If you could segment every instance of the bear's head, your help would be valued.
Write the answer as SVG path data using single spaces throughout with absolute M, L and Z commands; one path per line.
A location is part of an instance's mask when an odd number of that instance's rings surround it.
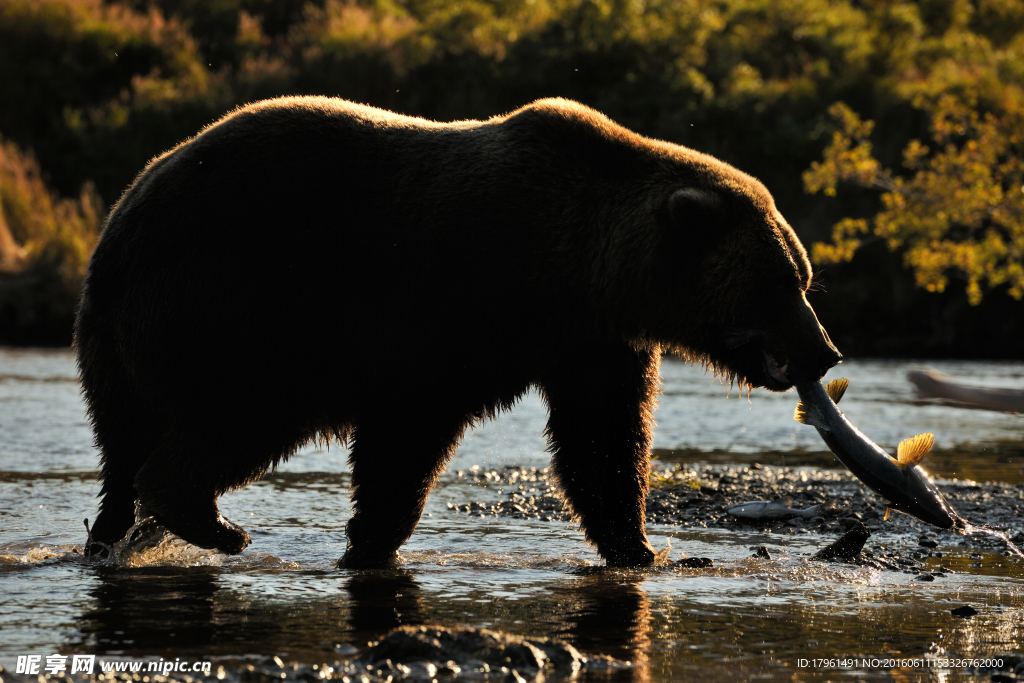
M 812 282 L 812 269 L 804 248 L 761 182 L 721 161 L 688 148 L 638 135 L 591 109 L 566 99 L 540 100 L 502 119 L 523 135 L 511 136 L 531 173 L 536 195 L 554 194 L 567 226 L 553 234 L 583 234 L 586 247 L 560 248 L 574 255 L 586 253 L 581 281 L 586 284 L 596 324 L 638 346 L 657 347 L 711 367 L 747 386 L 782 392 L 801 380 L 816 380 L 841 360 L 805 296 Z M 537 222 L 550 219 L 550 209 Z M 575 185 L 581 195 L 566 191 Z
M 686 150 L 686 172 L 662 187 L 661 206 L 656 209 L 658 243 L 653 258 L 650 298 L 659 310 L 646 312 L 647 320 L 640 323 L 644 335 L 686 358 L 704 363 L 747 386 L 784 392 L 797 382 L 817 380 L 842 359 L 805 297 L 814 277 L 807 254 L 796 235 L 775 206 L 774 200 L 761 182 L 721 162 Z

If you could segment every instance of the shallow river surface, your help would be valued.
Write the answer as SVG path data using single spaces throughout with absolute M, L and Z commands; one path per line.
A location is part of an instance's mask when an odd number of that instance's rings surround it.
M 747 528 L 648 526 L 653 546 L 673 545 L 670 558 L 712 557 L 712 569 L 600 570 L 600 559 L 570 522 L 467 514 L 451 508 L 475 501 L 501 501 L 514 486 L 505 481 L 477 481 L 460 473 L 507 466 L 546 467 L 544 407 L 536 393 L 526 396 L 513 411 L 470 432 L 431 498 L 417 531 L 403 549 L 403 571 L 357 572 L 333 567 L 345 548 L 344 531 L 349 512 L 346 450 L 309 445 L 264 480 L 221 498 L 222 513 L 248 530 L 253 542 L 242 556 L 228 557 L 179 546 L 120 567 L 80 558 L 86 535 L 82 520 L 96 517 L 96 463 L 70 351 L 0 350 L 0 666 L 13 673 L 18 656 L 91 653 L 114 658 L 157 658 L 213 661 L 213 673 L 278 655 L 284 662 L 321 663 L 351 655 L 397 624 L 434 624 L 485 627 L 520 635 L 558 637 L 582 650 L 631 661 L 635 666 L 613 674 L 585 674 L 584 680 L 989 680 L 989 673 L 941 661 L 1024 654 L 1024 566 L 990 550 L 939 546 L 958 571 L 925 583 L 904 572 L 807 561 L 808 555 L 836 538 L 816 533 L 765 533 Z M 795 394 L 742 393 L 724 386 L 700 368 L 666 360 L 655 447 L 658 466 L 689 465 L 842 468 L 811 429 L 792 421 Z M 917 400 L 905 372 L 919 365 L 900 361 L 847 361 L 828 375 L 852 380 L 842 407 L 855 425 L 892 453 L 898 440 L 927 430 L 936 433 L 936 449 L 922 465 L 936 477 L 1024 485 L 1024 417 Z M 1024 387 L 1024 363 L 930 362 L 931 366 L 970 383 L 986 386 Z M 952 616 L 950 610 L 969 603 L 980 612 L 969 620 Z M 773 560 L 752 559 L 752 546 L 769 546 Z

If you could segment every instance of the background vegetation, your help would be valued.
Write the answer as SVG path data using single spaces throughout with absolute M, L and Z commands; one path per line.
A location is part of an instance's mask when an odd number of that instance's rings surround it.
M 65 343 L 82 268 L 106 210 L 150 157 L 182 140 L 239 103 L 282 94 L 328 94 L 434 119 L 487 118 L 543 96 L 567 96 L 594 107 L 638 132 L 708 151 L 761 178 L 818 261 L 825 292 L 814 292 L 813 303 L 838 346 L 849 355 L 1024 357 L 1022 149 L 1024 145 L 1024 0 L 118 0 L 0 0 L 0 269 L 0 343 Z

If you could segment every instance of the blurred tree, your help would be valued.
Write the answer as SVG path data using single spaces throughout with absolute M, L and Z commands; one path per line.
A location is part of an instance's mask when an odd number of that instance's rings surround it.
M 946 290 L 952 272 L 966 279 L 966 294 L 972 306 L 981 302 L 983 289 L 1006 285 L 1006 292 L 1017 300 L 1024 296 L 1024 106 L 1015 101 L 1001 113 L 980 113 L 949 96 L 942 96 L 932 108 L 934 151 L 915 139 L 904 150 L 904 165 L 915 173 L 909 178 L 896 176 L 873 158 L 868 137 L 874 122 L 863 122 L 841 102 L 830 109 L 841 122 L 841 131 L 837 131 L 821 162 L 814 162 L 803 178 L 809 191 L 834 195 L 839 180 L 882 190 L 882 210 L 872 220 L 847 218 L 834 225 L 832 243 L 814 243 L 811 256 L 817 263 L 834 263 L 851 260 L 867 234 L 885 240 L 891 250 L 904 248 L 904 263 L 914 271 L 917 284 L 934 293 Z
M 902 251 L 904 264 L 913 270 L 916 283 L 930 292 L 944 292 L 953 277 L 964 281 L 966 296 L 971 306 L 980 303 L 985 289 L 1001 288 L 1018 301 L 1024 296 L 1024 31 L 1024 2 L 982 2 L 978 7 L 956 0 L 941 2 L 920 2 L 920 17 L 931 17 L 931 33 L 918 29 L 922 44 L 890 66 L 896 80 L 894 91 L 929 117 L 931 146 L 913 138 L 903 147 L 903 174 L 885 168 L 874 156 L 870 140 L 875 122 L 862 120 L 846 103 L 834 103 L 828 111 L 839 124 L 821 162 L 814 162 L 803 175 L 806 191 L 835 196 L 837 183 L 846 182 L 880 191 L 881 210 L 871 219 L 848 216 L 834 225 L 831 243 L 815 243 L 811 255 L 818 264 L 850 261 L 861 246 L 872 239 L 884 240 L 890 249 Z M 996 15 L 1006 19 L 1005 25 L 993 20 Z
M 32 155 L 23 153 L 13 143 L 0 139 L 0 343 L 69 343 L 76 302 L 88 260 L 100 231 L 106 210 L 91 182 L 84 183 L 77 198 L 61 198 L 47 187 L 38 164 Z
M 569 97 L 596 108 L 635 131 L 709 152 L 761 178 L 805 242 L 825 240 L 838 218 L 880 216 L 879 203 L 890 190 L 876 182 L 913 184 L 915 173 L 930 172 L 935 196 L 942 195 L 942 164 L 977 169 L 987 164 L 1007 193 L 1013 170 L 985 160 L 1020 158 L 1019 142 L 994 151 L 988 141 L 1013 135 L 1012 88 L 1024 83 L 1024 0 L 459 0 L 13 0 L 0 0 L 0 133 L 37 156 L 52 188 L 69 197 L 90 180 L 108 203 L 113 201 L 151 157 L 171 147 L 240 103 L 286 94 L 324 94 L 439 120 L 491 117 L 547 95 Z M 991 298 L 974 308 L 952 280 L 973 271 L 978 287 L 1011 287 L 1014 243 L 1004 218 L 990 216 L 971 228 L 950 217 L 952 242 L 963 244 L 957 229 L 988 246 L 967 260 L 962 246 L 914 252 L 914 264 L 940 292 L 919 291 L 901 265 L 914 240 L 900 216 L 927 210 L 908 194 L 891 208 L 884 238 L 851 222 L 829 249 L 818 247 L 819 261 L 839 257 L 828 273 L 829 296 L 814 302 L 832 335 L 844 339 L 844 351 L 890 353 L 945 339 L 927 352 L 968 354 L 980 341 L 945 337 L 942 329 L 966 330 L 966 319 L 992 307 Z M 837 131 L 827 108 L 840 100 L 876 126 L 869 133 L 876 177 L 831 197 L 807 195 L 800 177 Z M 914 167 L 887 174 L 913 139 L 931 146 Z M 868 132 L 843 128 L 845 119 L 837 122 L 849 145 L 835 154 L 864 155 Z M 898 332 L 881 346 L 860 331 L 871 325 Z M 939 142 L 934 138 L 946 119 L 966 122 L 965 133 L 951 132 Z M 889 238 L 902 241 L 898 258 L 886 251 Z M 853 243 L 862 242 L 853 261 L 844 260 Z M 865 319 L 866 311 L 885 314 L 877 321 Z M 984 240 L 991 229 L 1003 241 Z M 953 96 L 956 108 L 939 102 Z
M 115 198 L 125 184 L 121 177 L 115 186 L 104 176 L 112 167 L 108 158 L 134 148 L 141 141 L 128 135 L 100 150 L 88 148 L 94 131 L 122 128 L 136 108 L 155 108 L 170 101 L 191 98 L 210 90 L 210 80 L 193 41 L 178 22 L 166 20 L 156 9 L 138 13 L 118 3 L 105 4 L 100 0 L 0 0 L 0 132 L 25 147 L 33 149 L 42 158 L 44 167 L 53 173 L 59 190 L 70 195 L 85 179 L 96 179 L 108 199 Z M 155 152 L 148 150 L 144 159 Z

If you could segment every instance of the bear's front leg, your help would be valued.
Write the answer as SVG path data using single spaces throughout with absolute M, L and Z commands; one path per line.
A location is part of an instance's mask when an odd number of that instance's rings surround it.
M 349 459 L 352 466 L 352 494 L 354 513 L 346 528 L 348 548 L 338 563 L 339 568 L 363 569 L 396 567 L 399 563 L 398 549 L 412 534 L 419 521 L 429 493 L 461 440 L 469 416 L 422 413 L 411 419 L 389 415 L 371 418 L 363 417 L 357 421 L 352 449 Z
M 547 434 L 553 455 L 553 471 L 575 517 L 579 520 L 587 538 L 611 566 L 645 566 L 653 563 L 655 554 L 645 535 L 645 508 L 649 484 L 650 450 L 654 425 L 653 414 L 658 389 L 660 356 L 659 350 L 637 350 L 624 345 L 576 348 L 546 373 L 541 383 L 549 410 Z

